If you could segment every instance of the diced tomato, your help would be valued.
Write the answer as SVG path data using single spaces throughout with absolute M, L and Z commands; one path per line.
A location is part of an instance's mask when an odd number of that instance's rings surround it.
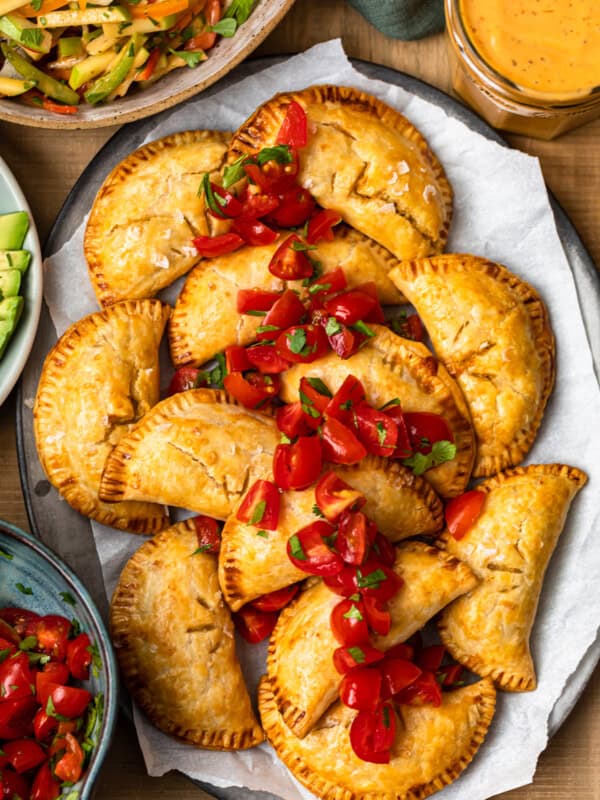
M 257 643 L 263 640 L 269 636 L 274 628 L 278 617 L 278 612 L 274 611 L 271 612 L 259 610 L 251 605 L 246 605 L 237 612 L 232 614 L 232 617 L 236 628 L 243 638 L 250 643 Z
M 177 393 L 195 388 L 198 386 L 198 379 L 201 371 L 197 368 L 193 367 L 180 367 L 175 373 L 169 385 L 167 392 L 167 397 Z
M 485 493 L 475 490 L 471 490 L 453 499 L 445 506 L 445 514 L 446 524 L 451 535 L 457 540 L 462 539 L 479 517 L 482 511 L 485 499 Z
M 73 639 L 68 642 L 66 662 L 71 675 L 78 680 L 87 680 L 89 677 L 89 670 L 92 660 L 91 645 L 91 641 L 87 633 L 83 632 Z
M 354 324 L 360 320 L 368 321 L 378 305 L 378 301 L 367 294 L 357 289 L 351 289 L 326 300 L 324 306 L 327 312 L 346 325 L 350 325 Z
M 293 439 L 299 436 L 306 436 L 318 428 L 320 417 L 315 418 L 305 413 L 300 402 L 295 402 L 283 406 L 277 409 L 276 414 L 276 423 L 279 430 L 286 435 L 289 439 Z
M 454 438 L 450 429 L 444 418 L 436 414 L 427 412 L 405 412 L 404 417 L 412 450 L 426 454 L 430 453 L 432 444 L 436 442 L 445 440 L 453 442 Z
M 275 482 L 278 487 L 284 490 L 292 489 L 299 490 L 305 489 L 315 482 L 320 474 L 322 463 L 322 451 L 321 442 L 318 436 L 301 436 L 293 444 L 280 444 L 276 447 L 273 460 L 273 473 Z
M 363 645 L 352 647 L 340 647 L 333 651 L 333 661 L 336 671 L 341 674 L 346 674 L 357 667 L 364 667 L 382 660 L 385 654 L 380 650 L 368 644 L 361 644 Z
M 396 719 L 393 705 L 389 702 L 385 702 L 373 711 L 359 711 L 352 723 L 350 729 L 350 740 L 353 751 L 361 759 L 370 763 L 385 764 L 389 763 L 391 750 L 394 740 L 396 728 Z
M 50 695 L 56 712 L 61 715 L 70 719 L 81 716 L 86 709 L 93 696 L 87 690 L 71 686 L 60 686 L 56 685 L 52 690 Z
M 269 213 L 266 217 L 270 224 L 275 224 L 281 227 L 288 228 L 299 226 L 303 224 L 310 216 L 314 210 L 315 206 L 315 202 L 310 193 L 305 189 L 301 187 L 294 187 L 279 194 L 278 197 L 279 203 L 277 207 Z
M 28 629 L 29 635 L 36 635 L 38 642 L 38 649 L 48 654 L 54 659 L 60 661 L 64 661 L 66 657 L 68 638 L 71 628 L 71 621 L 62 616 L 58 615 L 46 615 L 35 625 Z
M 391 457 L 403 459 L 411 455 L 412 449 L 404 416 L 399 400 L 397 403 L 385 406 L 380 410 L 395 421 L 397 428 L 397 436 L 396 447 Z
M 297 583 L 263 595 L 252 601 L 251 605 L 255 608 L 261 611 L 268 612 L 279 611 L 287 605 L 296 595 L 301 585 Z
M 266 184 L 268 192 L 272 194 L 278 194 L 296 186 L 296 181 L 299 169 L 299 162 L 297 149 L 292 146 L 288 146 L 287 150 L 290 160 L 288 161 L 273 159 L 267 161 L 261 166 L 262 174 L 262 179 Z
M 276 376 L 261 375 L 257 373 L 248 373 L 244 375 L 240 372 L 235 372 L 225 376 L 223 382 L 225 390 L 245 407 L 253 409 L 262 405 L 277 396 L 279 389 L 279 382 Z
M 66 685 L 69 679 L 69 670 L 67 664 L 51 661 L 44 665 L 43 670 L 36 672 L 35 676 L 36 696 L 40 705 L 45 709 L 48 696 L 51 692 L 51 687 L 58 685 Z
M 263 338 L 271 339 L 275 333 L 289 327 L 301 322 L 305 315 L 306 311 L 296 292 L 288 289 L 278 298 L 269 311 L 260 327 L 268 330 L 260 330 L 257 335 L 259 339 Z
M 9 767 L 6 767 L 1 770 L 0 777 L 0 797 L 6 800 L 29 800 L 30 794 L 30 789 L 28 780 L 22 775 L 18 774 Z
M 269 311 L 273 305 L 281 296 L 282 292 L 269 291 L 256 288 L 250 289 L 242 289 L 238 291 L 237 296 L 236 306 L 238 313 L 245 314 L 254 311 Z
M 32 686 L 34 682 L 34 674 L 29 666 L 29 660 L 26 652 L 20 652 L 15 655 L 10 656 L 0 663 L 0 702 L 4 702 L 8 700 L 15 700 L 32 695 Z
M 360 335 L 353 331 L 342 323 L 337 323 L 336 332 L 327 334 L 330 347 L 340 359 L 346 359 L 353 355 L 359 348 L 362 341 Z
M 416 314 L 411 314 L 396 317 L 391 320 L 391 326 L 393 331 L 404 338 L 416 341 L 424 341 L 425 337 L 425 331 L 420 317 Z
M 206 236 L 195 237 L 192 241 L 198 253 L 202 256 L 208 258 L 217 257 L 235 251 L 245 244 L 244 239 L 238 234 L 233 232 L 229 232 L 214 237 Z
M 7 742 L 2 745 L 2 749 L 7 757 L 10 764 L 17 773 L 23 773 L 37 766 L 46 759 L 46 755 L 44 751 L 36 741 L 32 739 L 19 739 Z
M 246 354 L 248 359 L 252 367 L 257 368 L 261 373 L 270 374 L 277 374 L 285 371 L 289 368 L 290 363 L 278 353 L 274 345 L 270 344 L 259 344 L 246 348 Z
M 370 629 L 374 633 L 384 636 L 388 634 L 391 628 L 391 613 L 379 599 L 365 595 L 363 600 L 367 622 Z
M 411 661 L 414 659 L 415 651 L 414 647 L 407 643 L 400 643 L 387 650 L 385 654 L 386 658 L 394 659 L 395 658 Z
M 242 212 L 242 205 L 235 195 L 234 195 L 215 183 L 207 181 L 213 196 L 214 204 L 214 208 L 209 205 L 208 211 L 214 217 L 219 219 L 236 218 L 240 216 Z M 220 200 L 215 199 L 213 195 L 217 195 Z
M 0 703 L 0 738 L 7 740 L 16 739 L 31 735 L 33 728 L 33 718 L 37 709 L 38 705 L 35 697 L 30 692 L 29 696 L 22 697 L 14 700 L 5 700 Z
M 328 416 L 335 418 L 348 426 L 354 425 L 354 410 L 359 406 L 364 403 L 366 399 L 366 395 L 364 387 L 361 381 L 353 375 L 348 375 L 327 405 L 325 411 Z
M 33 731 L 36 739 L 43 742 L 50 738 L 58 728 L 58 719 L 47 714 L 43 708 L 39 708 L 34 717 L 33 722 Z
M 300 104 L 296 101 L 292 100 L 287 109 L 285 117 L 276 139 L 276 144 L 286 144 L 295 147 L 301 148 L 307 145 L 307 141 L 308 129 L 306 113 Z
M 381 675 L 376 666 L 369 668 L 356 668 L 345 675 L 341 682 L 339 692 L 342 703 L 351 708 L 358 710 L 372 711 L 376 709 L 380 701 L 380 693 L 382 680 Z
M 71 733 L 67 733 L 65 737 L 66 743 L 66 752 L 56 763 L 54 769 L 55 776 L 62 781 L 66 781 L 70 783 L 75 783 L 80 779 L 81 775 L 84 758 L 84 754 L 78 741 Z
M 46 762 L 39 767 L 32 784 L 29 800 L 56 800 L 62 792 L 59 782 L 52 775 L 48 762 Z
M 7 639 L 15 641 L 15 645 L 19 643 L 19 637 L 24 637 L 26 634 L 26 630 L 29 624 L 40 619 L 40 615 L 25 609 L 14 607 L 0 608 L 0 619 L 8 624 L 13 632 L 7 632 L 7 629 L 0 628 L 0 635 Z M 15 631 L 17 635 L 16 640 L 14 637 Z
M 314 408 L 319 414 L 323 413 L 331 397 L 331 394 L 326 386 L 320 379 L 312 377 L 302 377 L 300 381 L 299 392 L 302 403 L 307 408 Z
M 275 484 L 268 480 L 258 479 L 248 491 L 236 514 L 238 520 L 265 530 L 276 530 L 279 521 L 280 505 L 280 494 Z
M 439 683 L 441 683 L 443 687 L 453 688 L 457 686 L 461 685 L 464 669 L 460 664 L 452 664 L 439 668 L 436 672 L 436 677 Z
M 324 576 L 323 581 L 328 587 L 333 592 L 344 597 L 349 597 L 358 592 L 356 580 L 356 567 L 350 566 L 345 566 L 340 572 L 332 576 Z
M 246 348 L 240 345 L 231 345 L 226 347 L 224 352 L 226 361 L 227 373 L 236 372 L 241 372 L 252 368 L 252 364 L 248 358 Z
M 353 464 L 358 462 L 366 456 L 367 452 L 365 447 L 348 427 L 333 417 L 326 417 L 321 429 L 321 435 L 323 446 L 323 456 L 324 460 L 339 464 Z
M 440 707 L 442 700 L 442 695 L 441 688 L 433 672 L 424 671 L 415 681 L 395 695 L 396 702 L 400 704 L 413 705 L 419 705 L 430 704 L 436 707 Z
M 377 665 L 382 676 L 382 696 L 386 699 L 390 698 L 413 683 L 421 676 L 421 669 L 416 665 L 408 660 L 400 658 L 390 658 L 386 653 L 386 658 Z
M 358 430 L 358 437 L 369 453 L 389 457 L 395 452 L 398 434 L 396 422 L 391 417 L 363 402 L 353 410 Z
M 276 347 L 279 354 L 289 362 L 298 363 L 311 363 L 326 354 L 328 350 L 327 338 L 323 328 L 309 324 L 290 327 L 279 335 L 276 340 Z
M 232 227 L 232 231 L 238 234 L 248 245 L 255 246 L 261 246 L 270 244 L 276 241 L 278 233 L 257 219 L 246 217 L 239 217 L 234 220 Z
M 445 653 L 445 647 L 442 645 L 435 645 L 423 648 L 419 652 L 417 659 L 417 663 L 422 670 L 426 670 L 434 672 L 441 666 Z
M 335 529 L 328 523 L 322 520 L 317 520 L 296 532 L 288 541 L 287 546 L 288 557 L 297 568 L 309 574 L 323 576 L 331 576 L 343 570 L 343 562 L 339 555 L 329 546 L 326 539 L 332 535 Z
M 15 643 L 4 638 L 0 638 L 0 653 L 2 656 L 16 652 L 17 648 Z M 19 638 L 17 635 L 17 643 Z M 3 624 L 6 625 L 6 623 Z
M 272 257 L 268 267 L 269 271 L 274 275 L 284 280 L 298 280 L 311 277 L 314 271 L 314 267 L 310 259 L 305 252 L 306 246 L 297 234 L 292 234 L 284 240 L 275 252 Z
M 375 524 L 361 511 L 344 511 L 338 521 L 338 535 L 336 541 L 336 549 L 346 564 L 359 565 L 365 562 L 376 535 L 377 531 Z
M 366 596 L 370 596 L 378 599 L 383 602 L 390 600 L 399 590 L 403 584 L 403 580 L 394 571 L 377 560 L 373 559 L 369 559 L 366 563 L 357 568 L 357 584 L 358 590 Z
M 202 552 L 209 552 L 215 554 L 220 551 L 221 536 L 219 523 L 212 517 L 201 515 L 192 518 L 195 525 L 198 545 L 198 549 Z
M 341 291 L 347 287 L 347 282 L 343 268 L 339 267 L 334 270 L 323 274 L 311 282 L 308 291 L 309 295 L 313 298 L 321 295 L 324 296 Z
M 396 550 L 393 544 L 382 534 L 378 531 L 373 544 L 373 550 L 378 560 L 385 565 L 391 567 L 394 565 L 396 558 Z
M 330 617 L 330 623 L 333 634 L 337 641 L 345 647 L 353 647 L 369 643 L 369 631 L 363 601 L 348 598 L 340 601 L 332 610 Z
M 259 219 L 265 216 L 278 207 L 279 203 L 278 197 L 268 194 L 256 187 L 248 184 L 245 190 L 239 197 L 242 204 L 242 216 L 249 218 Z
M 334 237 L 333 227 L 341 221 L 341 217 L 337 212 L 326 209 L 322 209 L 309 220 L 306 239 L 309 244 L 315 244 L 322 240 L 327 241 L 332 241 Z
M 344 512 L 357 511 L 366 503 L 366 498 L 361 492 L 353 488 L 339 477 L 332 471 L 328 471 L 321 476 L 315 488 L 315 494 L 316 504 L 327 520 L 331 522 L 336 522 Z

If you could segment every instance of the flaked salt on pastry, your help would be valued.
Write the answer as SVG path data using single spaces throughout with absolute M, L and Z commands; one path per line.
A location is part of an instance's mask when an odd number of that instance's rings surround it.
M 235 750 L 253 747 L 264 739 L 263 733 L 254 715 L 235 650 L 234 627 L 218 586 L 216 555 L 198 551 L 198 540 L 193 520 L 187 520 L 168 529 L 144 544 L 127 563 L 122 573 L 111 603 L 111 635 L 125 684 L 133 699 L 154 725 L 166 733 L 200 747 L 218 750 Z
M 528 466 L 508 471 L 478 484 L 477 490 L 486 494 L 480 517 L 459 541 L 445 531 L 441 543 L 448 553 L 466 562 L 481 580 L 480 584 L 445 610 L 439 622 L 440 637 L 454 658 L 477 674 L 491 677 L 499 688 L 512 691 L 528 691 L 536 688 L 536 678 L 529 642 L 546 568 L 563 528 L 571 502 L 587 480 L 585 473 L 576 468 L 558 464 Z
M 49 480 L 72 507 L 81 513 L 106 525 L 135 532 L 154 533 L 169 523 L 163 507 L 145 502 L 129 502 L 107 503 L 99 499 L 100 480 L 106 460 L 113 448 L 153 406 L 159 400 L 159 345 L 170 309 L 155 299 L 123 302 L 79 320 L 64 333 L 46 358 L 39 382 L 34 409 L 34 430 L 39 457 Z

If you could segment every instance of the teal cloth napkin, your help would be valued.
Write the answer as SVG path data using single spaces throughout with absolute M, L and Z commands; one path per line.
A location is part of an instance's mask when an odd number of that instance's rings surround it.
M 386 35 L 395 38 L 405 40 L 419 39 L 440 31 L 444 29 L 444 15 L 443 0 L 348 0 L 349 4 L 359 11 L 369 22 Z

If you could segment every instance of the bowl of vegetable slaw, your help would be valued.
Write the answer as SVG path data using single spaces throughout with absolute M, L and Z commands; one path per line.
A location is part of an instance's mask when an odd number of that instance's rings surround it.
M 0 119 L 37 127 L 71 129 L 106 126 L 128 122 L 159 112 L 201 91 L 226 74 L 256 48 L 287 12 L 295 0 L 97 0 L 93 3 L 82 0 L 0 0 Z

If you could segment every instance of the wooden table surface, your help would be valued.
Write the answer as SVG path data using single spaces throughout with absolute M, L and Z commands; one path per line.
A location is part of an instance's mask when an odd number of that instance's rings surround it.
M 411 73 L 445 91 L 450 91 L 450 74 L 443 35 L 411 43 L 398 42 L 381 35 L 341 0 L 298 0 L 293 9 L 257 52 L 261 55 L 296 52 L 320 41 L 341 36 L 347 54 Z M 86 165 L 117 128 L 65 133 L 22 127 L 0 122 L 0 154 L 8 162 L 30 203 L 43 242 L 66 195 Z M 507 800 L 557 800 L 577 795 L 579 800 L 600 800 L 600 669 L 596 671 L 577 706 L 542 756 L 532 785 L 501 796 Z M 571 218 L 596 263 L 600 265 L 600 119 L 549 143 L 522 137 L 509 137 L 513 146 L 540 157 L 546 181 Z M 147 777 L 131 724 L 121 718 L 113 746 L 100 779 L 97 800 L 129 800 L 178 796 L 178 800 L 198 800 L 209 797 L 176 772 L 158 779 Z M 0 409 L 0 517 L 24 528 L 29 528 L 18 475 L 15 438 L 15 391 Z

